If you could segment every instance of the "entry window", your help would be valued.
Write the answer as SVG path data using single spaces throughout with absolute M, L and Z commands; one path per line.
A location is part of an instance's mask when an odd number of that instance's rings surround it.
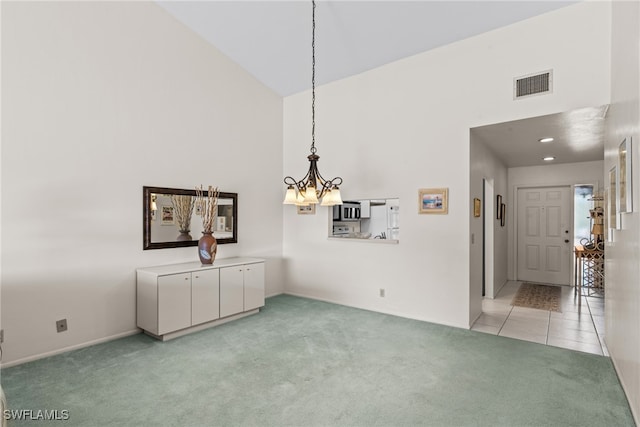
M 579 245 L 582 239 L 591 240 L 590 227 L 590 215 L 589 211 L 593 206 L 592 198 L 593 196 L 593 185 L 578 185 L 574 187 L 574 245 Z

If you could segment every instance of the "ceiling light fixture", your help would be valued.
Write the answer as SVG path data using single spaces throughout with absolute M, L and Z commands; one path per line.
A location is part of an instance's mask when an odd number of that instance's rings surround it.
M 325 180 L 321 175 L 318 169 L 317 164 L 319 157 L 316 153 L 315 142 L 315 6 L 315 1 L 312 1 L 312 109 L 312 126 L 311 130 L 312 140 L 310 152 L 308 159 L 310 163 L 309 170 L 305 176 L 298 181 L 290 176 L 284 177 L 284 183 L 288 185 L 287 190 L 283 204 L 307 205 L 320 203 L 323 206 L 341 205 L 342 203 L 340 192 L 338 186 L 342 184 L 342 177 L 336 177 L 330 180 Z
M 551 161 L 555 160 L 555 157 L 551 156 L 546 156 L 548 157 L 544 157 L 543 160 L 546 161 Z
M 544 143 L 553 142 L 554 140 L 554 138 L 552 137 L 547 137 L 539 139 L 539 142 Z

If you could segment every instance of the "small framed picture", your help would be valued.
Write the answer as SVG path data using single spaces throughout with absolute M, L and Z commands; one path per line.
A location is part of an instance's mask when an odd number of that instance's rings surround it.
M 480 217 L 481 215 L 481 200 L 478 198 L 474 198 L 474 207 L 473 214 L 474 212 L 474 217 Z
M 618 154 L 618 179 L 618 188 L 619 200 L 618 213 L 628 213 L 633 211 L 632 200 L 632 168 L 631 161 L 632 157 L 631 153 L 631 139 L 630 137 L 623 140 L 619 147 Z
M 618 191 L 617 186 L 617 168 L 614 166 L 609 172 L 609 201 L 608 212 L 609 226 L 611 230 L 619 229 L 617 218 Z M 613 237 L 611 232 L 609 236 Z
M 302 206 L 298 205 L 297 208 L 297 213 L 300 215 L 304 214 L 307 215 L 315 215 L 316 211 L 316 205 L 314 204 L 310 204 L 306 206 Z
M 503 199 L 502 196 L 498 194 L 496 198 L 496 218 L 497 220 L 501 220 L 502 211 L 501 208 Z
M 506 223 L 506 206 L 503 202 L 500 206 L 500 216 L 501 226 L 504 227 Z
M 174 225 L 174 210 L 173 206 L 162 206 L 161 215 L 161 225 Z
M 419 189 L 419 214 L 448 214 L 448 188 L 426 188 L 424 189 Z

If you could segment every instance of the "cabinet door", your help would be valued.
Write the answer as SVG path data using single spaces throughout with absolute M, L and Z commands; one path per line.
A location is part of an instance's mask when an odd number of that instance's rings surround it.
M 224 317 L 242 312 L 244 307 L 243 265 L 234 267 L 220 268 L 220 317 Z
M 192 273 L 191 302 L 191 324 L 195 325 L 214 320 L 219 318 L 219 269 L 209 269 L 195 272 Z
M 160 335 L 182 329 L 191 326 L 191 273 L 185 273 L 158 277 L 158 335 Z
M 264 276 L 265 274 L 264 263 L 258 263 L 256 264 L 249 264 L 244 266 L 244 310 L 247 311 L 264 306 L 265 298 L 265 281 Z

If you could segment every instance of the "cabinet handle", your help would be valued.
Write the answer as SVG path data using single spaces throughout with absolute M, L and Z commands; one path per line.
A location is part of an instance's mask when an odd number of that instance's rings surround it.
M 200 277 L 196 275 L 195 277 L 196 279 Z
M 185 277 L 185 281 L 189 280 L 188 277 Z

